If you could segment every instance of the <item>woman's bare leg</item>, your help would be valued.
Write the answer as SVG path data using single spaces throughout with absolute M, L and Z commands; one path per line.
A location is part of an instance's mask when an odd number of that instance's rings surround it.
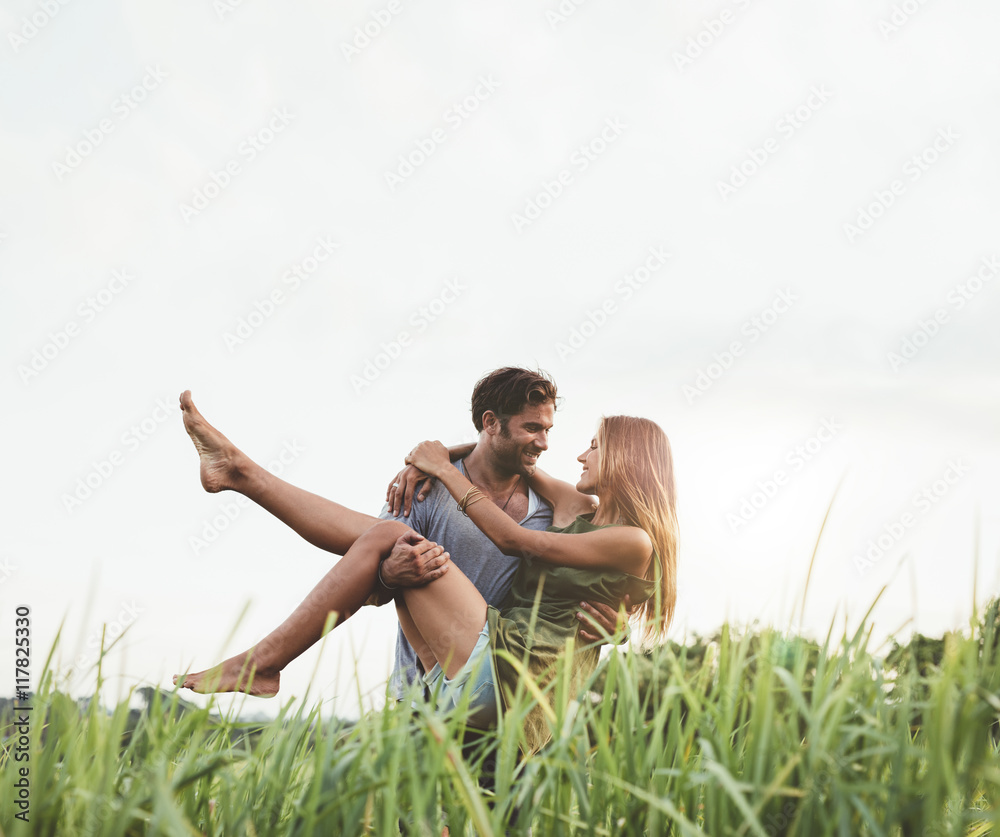
M 403 633 L 407 641 L 413 649 L 425 672 L 430 671 L 437 661 L 431 649 L 414 623 L 402 597 L 396 597 L 396 614 Z
M 251 649 L 228 659 L 213 668 L 184 676 L 174 676 L 174 684 L 182 679 L 181 686 L 201 693 L 242 691 L 254 695 L 269 697 L 278 693 L 281 670 L 321 638 L 329 620 L 340 625 L 364 603 L 375 587 L 379 560 L 388 554 L 399 537 L 411 531 L 405 524 L 382 520 L 363 534 L 324 577 L 284 622 Z
M 281 670 L 322 637 L 331 617 L 340 625 L 365 602 L 375 585 L 379 561 L 390 552 L 397 540 L 412 531 L 406 525 L 395 521 L 381 521 L 363 534 L 284 622 L 254 647 L 210 669 L 185 676 L 180 685 L 200 693 L 241 691 L 260 696 L 273 696 L 279 690 Z M 429 669 L 439 660 L 448 677 L 453 677 L 469 658 L 486 620 L 486 603 L 470 580 L 454 566 L 449 571 L 423 587 L 404 589 L 405 612 L 409 614 L 407 628 L 417 631 L 411 635 L 414 647 L 421 650 L 421 662 Z M 175 685 L 181 676 L 174 676 Z
M 421 656 L 421 661 L 428 671 L 435 661 L 440 663 L 447 677 L 454 677 L 468 660 L 478 640 L 487 618 L 487 603 L 469 578 L 455 566 L 451 566 L 449 572 L 422 587 L 406 588 L 401 591 L 407 612 L 420 637 L 419 642 L 430 650 L 433 659 L 428 667 Z
M 201 460 L 201 482 L 206 491 L 213 493 L 225 490 L 233 490 L 247 497 L 275 516 L 313 545 L 339 555 L 345 555 L 356 539 L 379 520 L 375 517 L 359 512 L 289 484 L 252 461 L 220 432 L 207 422 L 194 405 L 190 391 L 186 391 L 179 397 L 185 428 L 194 443 Z

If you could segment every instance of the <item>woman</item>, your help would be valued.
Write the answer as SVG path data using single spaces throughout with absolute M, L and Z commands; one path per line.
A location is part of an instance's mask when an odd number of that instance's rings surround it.
M 430 543 L 424 557 L 441 563 L 426 586 L 397 590 L 397 611 L 404 634 L 417 653 L 429 683 L 447 705 L 465 700 L 479 725 L 492 725 L 498 698 L 505 706 L 518 684 L 522 662 L 543 691 L 554 675 L 554 665 L 576 633 L 575 612 L 582 597 L 615 604 L 627 594 L 641 602 L 648 633 L 659 634 L 670 624 L 676 595 L 676 526 L 673 472 L 669 443 L 661 428 L 644 418 L 604 417 L 590 446 L 579 458 L 584 470 L 575 488 L 536 471 L 531 485 L 552 504 L 555 526 L 545 532 L 523 529 L 451 465 L 448 450 L 438 442 L 422 442 L 405 461 L 441 481 L 460 507 L 503 553 L 523 558 L 502 610 L 490 607 L 467 577 L 447 563 L 448 553 Z M 209 491 L 233 489 L 246 494 L 318 546 L 344 555 L 283 624 L 250 650 L 205 671 L 183 677 L 181 685 L 199 692 L 241 691 L 266 697 L 278 693 L 281 669 L 322 637 L 332 616 L 341 622 L 363 605 L 376 587 L 380 563 L 395 547 L 422 539 L 399 521 L 381 521 L 284 484 L 281 491 L 269 484 L 269 476 L 205 421 L 186 392 L 180 397 L 186 427 L 200 455 L 202 485 Z M 574 687 L 596 667 L 599 647 L 592 645 L 575 650 L 572 660 Z M 526 739 L 530 751 L 539 748 L 549 736 L 541 705 L 527 718 Z M 595 510 L 590 494 L 600 498 Z

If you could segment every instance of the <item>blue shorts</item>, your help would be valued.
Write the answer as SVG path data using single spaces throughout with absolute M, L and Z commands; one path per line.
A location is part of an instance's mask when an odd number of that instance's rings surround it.
M 467 706 L 468 715 L 467 722 L 469 726 L 484 729 L 496 726 L 498 716 L 496 686 L 493 672 L 491 647 L 489 641 L 489 628 L 487 623 L 483 628 L 468 660 L 452 679 L 447 678 L 439 663 L 422 677 L 431 697 L 441 711 L 448 712 L 460 706 Z

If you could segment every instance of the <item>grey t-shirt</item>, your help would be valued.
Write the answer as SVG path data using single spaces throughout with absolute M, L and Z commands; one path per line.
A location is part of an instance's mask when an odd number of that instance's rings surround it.
M 422 536 L 443 546 L 450 554 L 452 562 L 473 582 L 488 604 L 498 606 L 510 587 L 519 559 L 504 554 L 458 509 L 455 501 L 440 481 L 436 481 L 424 501 L 413 501 L 409 517 L 393 518 L 386 505 L 379 516 L 383 519 L 395 519 L 407 524 Z M 389 682 L 389 694 L 398 699 L 402 698 L 406 686 L 419 677 L 416 655 L 399 628 L 397 636 L 394 667 Z M 552 509 L 529 486 L 527 514 L 518 524 L 534 530 L 544 530 L 552 524 Z

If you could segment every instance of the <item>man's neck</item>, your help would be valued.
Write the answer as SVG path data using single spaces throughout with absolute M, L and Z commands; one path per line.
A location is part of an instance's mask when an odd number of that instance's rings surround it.
M 479 487 L 495 495 L 512 492 L 519 482 L 522 487 L 522 493 L 527 493 L 526 488 L 527 481 L 520 479 L 521 475 L 504 468 L 498 465 L 485 447 L 480 443 L 464 460 L 467 476 Z

